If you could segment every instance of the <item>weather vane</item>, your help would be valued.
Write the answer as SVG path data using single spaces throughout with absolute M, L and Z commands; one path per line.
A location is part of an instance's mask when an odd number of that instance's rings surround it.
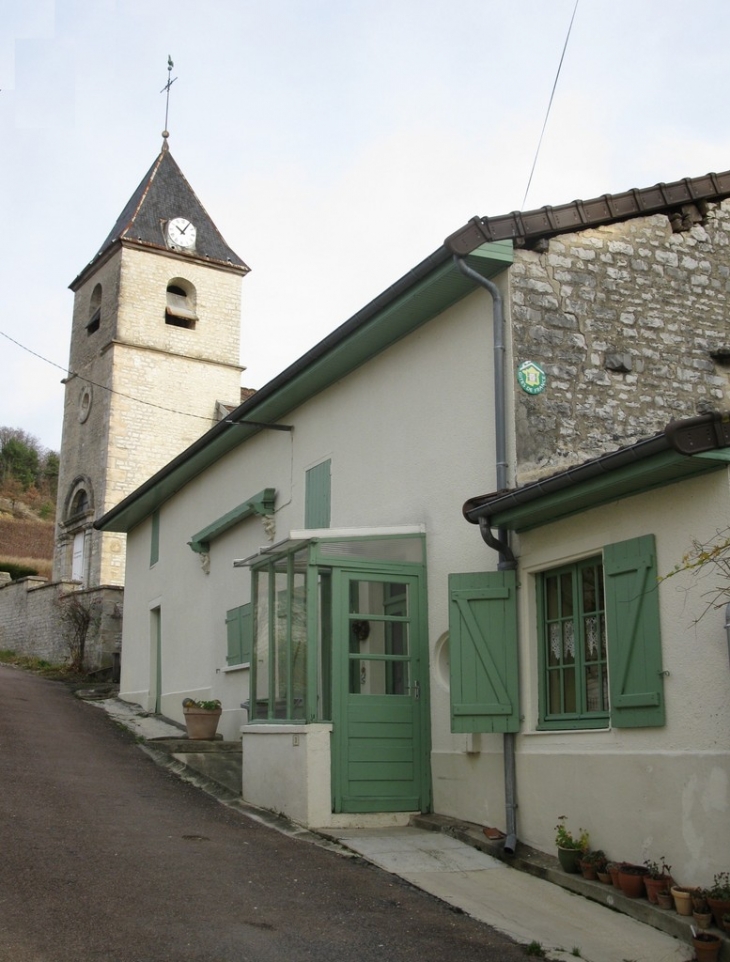
M 169 136 L 168 125 L 170 88 L 177 78 L 171 78 L 171 74 L 174 64 L 169 54 L 168 57 L 168 79 L 166 84 L 160 92 L 166 92 L 165 126 L 162 135 L 163 139 L 166 141 Z

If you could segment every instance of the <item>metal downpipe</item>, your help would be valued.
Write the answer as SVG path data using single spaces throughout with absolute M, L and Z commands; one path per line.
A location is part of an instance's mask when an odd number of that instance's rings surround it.
M 493 332 L 496 478 L 498 491 L 508 487 L 507 474 L 506 382 L 505 378 L 506 362 L 505 331 L 503 301 L 498 286 L 474 270 L 462 259 L 454 254 L 454 262 L 461 272 L 490 293 L 493 301 Z M 503 734 L 503 753 L 505 796 L 506 836 L 503 848 L 507 854 L 514 854 L 517 845 L 516 822 L 516 786 L 515 741 L 514 733 Z M 496 540 L 488 525 L 479 523 L 482 537 L 489 546 L 499 551 L 498 570 L 516 569 L 517 563 L 509 545 L 509 531 L 499 529 Z

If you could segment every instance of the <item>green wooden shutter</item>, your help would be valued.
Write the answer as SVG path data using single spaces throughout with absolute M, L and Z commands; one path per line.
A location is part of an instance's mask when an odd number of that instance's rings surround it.
M 664 725 L 665 719 L 656 557 L 654 535 L 642 537 L 606 546 L 604 550 L 604 563 L 610 692 L 611 720 L 614 727 L 647 727 Z
M 226 614 L 227 644 L 227 662 L 228 666 L 250 663 L 252 643 L 252 630 L 251 603 L 229 610 Z
M 330 527 L 331 501 L 331 461 L 327 460 L 306 471 L 305 481 L 305 529 Z
M 152 515 L 151 520 L 151 535 L 150 558 L 150 567 L 157 563 L 159 559 L 159 512 L 155 511 Z
M 519 730 L 518 667 L 516 600 L 516 580 L 514 571 L 457 574 L 449 575 L 449 617 L 452 732 L 514 732 Z

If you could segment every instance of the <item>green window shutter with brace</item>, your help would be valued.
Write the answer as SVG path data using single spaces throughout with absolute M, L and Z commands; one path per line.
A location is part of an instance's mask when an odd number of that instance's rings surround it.
M 453 732 L 515 732 L 519 730 L 518 656 L 517 642 L 516 579 L 514 571 L 454 574 L 449 575 L 449 640 L 451 707 L 451 726 Z
M 229 610 L 226 614 L 227 644 L 227 666 L 244 664 L 250 662 L 252 646 L 252 628 L 251 603 Z
M 611 722 L 616 727 L 654 727 L 665 725 L 662 662 L 655 540 L 653 534 L 603 547 L 610 690 Z
M 330 526 L 331 504 L 331 460 L 328 459 L 306 471 L 305 482 L 305 529 L 327 528 Z

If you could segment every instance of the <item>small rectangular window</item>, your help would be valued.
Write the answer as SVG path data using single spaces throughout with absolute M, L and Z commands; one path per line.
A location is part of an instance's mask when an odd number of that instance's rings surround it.
M 606 726 L 609 717 L 608 661 L 604 591 L 603 566 L 600 558 L 593 558 L 566 567 L 543 573 L 540 578 L 540 639 L 543 669 L 543 703 L 541 715 L 543 723 L 562 722 L 564 727 L 587 727 Z

